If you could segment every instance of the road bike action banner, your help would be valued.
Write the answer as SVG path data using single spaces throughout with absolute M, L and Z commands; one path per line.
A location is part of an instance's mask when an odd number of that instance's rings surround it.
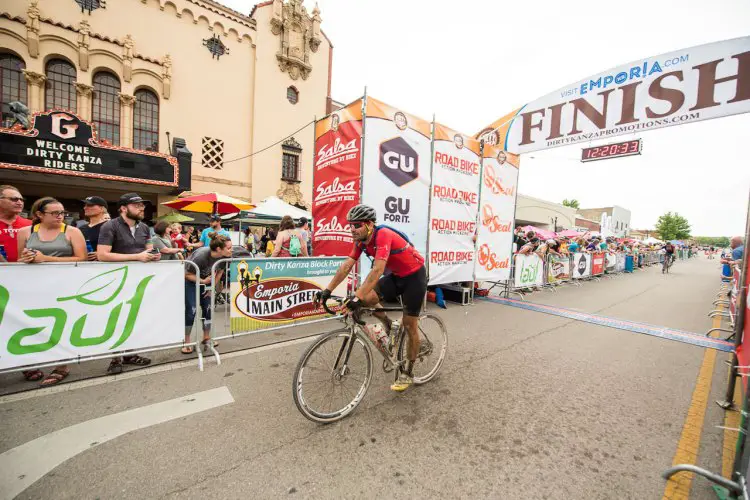
M 578 279 L 587 277 L 591 276 L 591 271 L 592 267 L 591 260 L 591 255 L 584 253 L 573 253 L 573 278 Z
M 484 145 L 480 205 L 480 222 L 477 234 L 477 260 L 475 268 L 475 278 L 479 281 L 502 281 L 510 279 L 510 260 L 512 256 L 514 221 L 520 158 L 516 155 L 508 154 L 501 149 L 490 145 Z
M 573 144 L 612 138 L 616 136 L 750 112 L 750 37 L 742 37 L 684 49 L 634 61 L 608 70 L 561 88 L 499 119 L 478 133 L 477 137 L 518 154 Z
M 8 265 L 0 266 L 0 369 L 10 369 L 25 366 L 32 366 L 130 350 L 136 350 L 184 342 L 184 264 L 180 262 L 148 263 L 80 263 L 76 265 L 58 264 Z
M 571 277 L 571 271 L 570 258 L 567 256 L 562 256 L 550 255 L 548 262 L 548 283 L 552 284 L 569 280 Z
M 362 202 L 377 209 L 378 222 L 393 227 L 406 234 L 419 252 L 426 257 L 431 159 L 431 123 L 413 116 L 367 96 L 366 107 L 362 191 Z M 362 265 L 363 277 L 370 267 L 370 260 L 363 256 Z
M 316 292 L 324 290 L 345 258 L 288 258 L 232 260 L 230 274 L 232 281 L 230 285 L 231 306 L 230 319 L 232 333 L 244 332 L 290 322 L 306 320 L 327 314 L 322 307 L 314 308 L 313 303 Z M 333 290 L 333 296 L 346 296 L 346 281 Z
M 434 124 L 434 135 L 431 198 L 430 206 L 429 247 L 428 269 L 430 285 L 455 282 L 472 281 L 474 277 L 475 237 L 479 202 L 480 164 L 480 146 L 477 140 L 463 135 L 439 124 Z
M 544 276 L 544 264 L 541 258 L 536 254 L 532 254 L 526 255 L 519 254 L 515 255 L 515 273 L 514 286 L 517 288 L 522 288 L 540 286 L 543 284 Z
M 597 276 L 603 274 L 605 269 L 605 254 L 600 252 L 595 253 L 591 254 L 591 274 Z
M 352 236 L 346 217 L 348 210 L 359 202 L 360 186 L 362 129 L 362 100 L 360 99 L 317 122 L 315 126 L 315 152 L 313 182 L 313 198 L 312 211 L 314 227 L 313 236 L 313 251 L 316 256 L 347 256 L 352 250 Z

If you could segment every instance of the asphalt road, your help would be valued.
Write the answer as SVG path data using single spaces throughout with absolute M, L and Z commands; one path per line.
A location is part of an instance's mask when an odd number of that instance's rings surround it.
M 192 366 L 21 399 L 15 396 L 0 397 L 0 465 L 17 476 L 5 480 L 18 486 L 20 498 L 390 498 L 408 495 L 417 498 L 660 498 L 665 488 L 659 473 L 671 465 L 705 350 L 694 346 L 485 302 L 466 307 L 451 304 L 441 315 L 451 332 L 448 358 L 439 376 L 431 383 L 396 395 L 387 389 L 392 377 L 377 369 L 365 401 L 349 419 L 327 426 L 311 423 L 298 413 L 291 396 L 292 374 L 307 340 L 224 358 L 221 367 L 209 362 L 203 374 Z M 528 296 L 527 300 L 696 332 L 711 328 L 706 316 L 718 284 L 718 263 L 701 258 L 678 263 L 667 277 L 654 268 L 635 274 Z M 722 413 L 711 402 L 707 411 L 698 464 L 720 472 L 721 468 Z M 718 399 L 726 384 L 726 354 L 718 354 L 711 399 Z M 691 498 L 713 498 L 706 480 L 694 479 Z

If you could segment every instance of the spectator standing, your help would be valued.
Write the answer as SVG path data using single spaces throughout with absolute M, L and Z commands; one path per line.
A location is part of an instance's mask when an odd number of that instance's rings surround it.
M 98 260 L 104 262 L 126 262 L 130 261 L 149 262 L 159 261 L 161 255 L 158 251 L 152 253 L 153 246 L 150 240 L 150 230 L 143 221 L 146 201 L 136 193 L 127 193 L 121 197 L 118 203 L 119 216 L 105 223 L 101 228 L 97 252 Z M 142 366 L 150 365 L 151 359 L 137 355 L 131 355 L 120 358 L 113 358 L 108 369 L 109 373 L 121 373 L 123 369 L 123 364 Z
M 578 241 L 574 240 L 572 240 L 568 245 L 568 249 L 567 247 L 568 252 L 572 254 L 573 253 L 579 252 L 581 246 Z
M 83 234 L 79 229 L 65 224 L 63 221 L 66 215 L 63 205 L 56 199 L 49 197 L 45 197 L 37 200 L 31 208 L 34 226 L 27 226 L 21 229 L 18 234 L 18 245 L 19 261 L 27 264 L 47 262 L 68 262 L 85 261 L 87 257 L 86 246 Z M 47 386 L 59 383 L 69 375 L 68 365 L 57 365 L 39 385 Z M 30 378 L 26 375 L 27 380 L 39 380 Z
M 195 230 L 195 226 L 186 226 L 187 247 L 189 251 L 192 251 L 200 241 L 200 236 Z
M 182 250 L 186 248 L 186 240 L 183 233 L 183 229 L 181 224 L 174 222 L 170 227 L 171 231 L 169 235 L 172 242 L 173 247 Z
M 532 253 L 537 249 L 539 245 L 539 241 L 537 238 L 533 238 L 520 249 L 518 253 L 522 255 L 528 255 Z
M 232 258 L 232 244 L 230 238 L 215 233 L 211 233 L 208 247 L 196 249 L 188 259 L 198 267 L 200 276 L 196 276 L 194 266 L 185 265 L 185 343 L 190 343 L 190 333 L 194 324 L 196 310 L 199 305 L 202 311 L 203 329 L 203 345 L 207 344 L 210 339 L 211 313 L 211 294 L 210 287 L 212 278 L 211 274 L 214 264 L 221 259 Z M 224 269 L 219 268 L 216 272 L 214 279 L 217 288 L 216 293 L 221 292 L 223 285 L 223 275 Z M 186 346 L 181 349 L 182 354 L 190 354 L 194 352 L 192 346 Z M 199 295 L 200 302 L 196 305 L 196 286 L 200 286 Z M 214 343 L 214 347 L 219 344 Z
M 159 251 L 161 255 L 161 260 L 182 260 L 182 250 L 174 246 L 170 237 L 167 233 L 170 226 L 167 222 L 159 221 L 154 227 L 155 236 L 151 240 L 154 249 Z
M 520 250 L 524 245 L 528 243 L 528 241 L 525 237 L 524 231 L 522 227 L 516 227 L 514 235 L 514 242 L 516 246 L 515 249 Z
M 732 266 L 737 265 L 741 267 L 743 266 L 743 259 L 744 251 L 743 238 L 739 236 L 736 236 L 731 239 L 730 244 L 731 251 L 721 261 L 723 265 L 723 276 L 728 277 L 732 277 Z
M 299 218 L 298 228 L 304 239 L 307 250 L 307 255 L 310 256 L 312 255 L 312 239 L 311 235 L 309 222 L 307 218 L 303 216 Z
M 81 201 L 84 203 L 84 216 L 89 221 L 80 228 L 86 241 L 87 253 L 87 260 L 92 261 L 97 261 L 96 253 L 98 246 L 100 232 L 103 225 L 109 219 L 105 217 L 105 213 L 108 217 L 108 205 L 104 198 L 97 196 L 90 196 Z
M 308 257 L 307 246 L 303 234 L 300 230 L 296 229 L 292 217 L 287 215 L 282 218 L 279 228 L 278 234 L 275 240 L 274 247 L 271 257 Z
M 5 259 L 0 253 L 0 262 L 17 262 L 18 258 L 18 251 L 17 234 L 20 229 L 31 225 L 31 221 L 20 216 L 24 206 L 24 199 L 18 189 L 9 185 L 0 185 L 0 245 L 4 247 Z
M 231 234 L 227 231 L 221 227 L 221 217 L 217 214 L 215 214 L 210 217 L 210 226 L 201 232 L 199 242 L 194 245 L 195 248 L 200 247 L 208 247 L 210 240 L 210 233 L 215 233 L 218 235 L 224 236 L 229 239 Z

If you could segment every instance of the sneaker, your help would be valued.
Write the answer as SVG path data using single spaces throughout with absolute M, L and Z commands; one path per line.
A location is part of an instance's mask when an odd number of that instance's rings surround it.
M 399 376 L 398 380 L 391 385 L 391 390 L 398 392 L 402 392 L 408 389 L 413 383 L 413 378 L 407 374 L 401 373 Z

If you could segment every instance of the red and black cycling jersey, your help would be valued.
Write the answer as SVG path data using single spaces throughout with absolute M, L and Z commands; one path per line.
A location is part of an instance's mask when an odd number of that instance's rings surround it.
M 386 266 L 395 276 L 400 277 L 411 275 L 420 269 L 424 264 L 424 259 L 414 247 L 402 237 L 392 230 L 388 228 L 383 227 L 377 229 L 375 235 L 364 249 L 365 254 L 376 260 L 386 260 Z M 358 260 L 363 251 L 363 245 L 356 243 L 350 255 L 353 260 Z

